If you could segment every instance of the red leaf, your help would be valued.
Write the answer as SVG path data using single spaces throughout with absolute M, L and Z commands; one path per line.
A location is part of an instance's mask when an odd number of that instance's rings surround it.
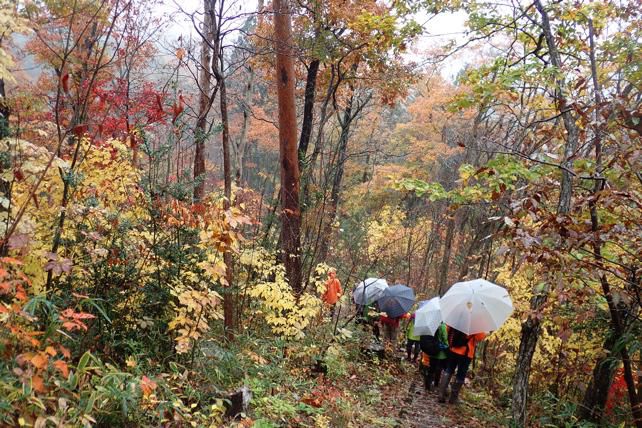
M 86 124 L 80 124 L 75 126 L 72 130 L 72 132 L 77 138 L 81 138 L 86 133 L 88 129 L 88 125 Z
M 69 92 L 69 75 L 70 74 L 66 73 L 62 76 L 61 81 L 62 87 L 64 92 L 67 93 Z
M 24 174 L 20 168 L 15 168 L 14 171 L 14 177 L 15 177 L 17 181 L 21 181 L 25 178 Z

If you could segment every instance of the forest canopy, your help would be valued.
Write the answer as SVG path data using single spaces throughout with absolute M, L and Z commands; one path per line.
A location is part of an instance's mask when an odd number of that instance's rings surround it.
M 409 285 L 419 302 L 443 295 L 456 282 L 480 278 L 505 286 L 515 308 L 510 318 L 477 346 L 462 409 L 431 407 L 417 410 L 463 426 L 642 426 L 642 9 L 637 1 L 615 1 L 355 0 L 202 0 L 193 4 L 160 0 L 0 0 L 0 426 L 412 426 L 402 401 L 417 369 L 402 365 L 395 355 L 371 356 L 371 334 L 351 296 L 356 285 L 367 278 L 386 278 L 388 283 Z M 334 271 L 342 287 L 330 306 L 325 295 Z M 236 410 L 238 390 L 244 394 L 242 410 Z

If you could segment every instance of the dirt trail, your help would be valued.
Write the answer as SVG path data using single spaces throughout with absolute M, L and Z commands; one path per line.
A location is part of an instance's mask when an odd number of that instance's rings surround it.
M 423 381 L 419 373 L 413 373 L 409 377 L 407 396 L 404 400 L 404 407 L 400 410 L 399 415 L 401 426 L 406 427 L 457 427 L 450 418 L 445 415 L 446 408 L 437 401 L 437 396 L 436 392 L 425 392 L 423 385 Z

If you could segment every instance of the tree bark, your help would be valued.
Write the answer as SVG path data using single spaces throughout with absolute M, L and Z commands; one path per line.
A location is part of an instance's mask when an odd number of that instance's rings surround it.
M 299 204 L 299 184 L 300 177 L 297 146 L 297 131 L 295 97 L 295 80 L 293 58 L 291 21 L 289 0 L 274 0 L 274 30 L 276 54 L 276 74 L 278 101 L 280 162 L 281 178 L 281 217 L 282 221 L 281 236 L 281 249 L 283 254 L 287 279 L 294 292 L 298 295 L 302 289 L 302 280 L 300 246 L 301 215 Z
M 451 257 L 452 243 L 454 236 L 455 226 L 455 222 L 454 218 L 449 218 L 446 227 L 447 227 L 443 253 L 439 271 L 438 279 L 439 295 L 442 296 L 446 292 L 447 286 L 448 275 L 450 258 Z
M 319 117 L 319 121 L 314 148 L 306 168 L 303 173 L 302 198 L 302 211 L 308 208 L 310 204 L 310 196 L 309 192 L 310 188 L 310 183 L 313 178 L 312 172 L 316 163 L 316 161 L 323 148 L 323 133 L 325 125 L 328 119 L 328 106 L 335 88 L 334 82 L 335 80 L 335 75 L 333 71 L 328 86 L 324 101 L 323 101 Z
M 332 234 L 332 226 L 336 218 L 336 214 L 339 200 L 340 192 L 344 170 L 344 165 L 347 158 L 347 148 L 349 137 L 350 125 L 353 118 L 352 112 L 354 99 L 354 93 L 348 101 L 348 103 L 343 113 L 343 119 L 340 123 L 341 127 L 341 133 L 339 139 L 337 151 L 337 159 L 329 203 L 328 215 L 328 219 L 323 230 L 320 246 L 319 256 L 320 260 L 325 260 L 328 254 L 330 238 Z
M 303 170 L 312 131 L 314 106 L 316 85 L 317 78 L 320 62 L 318 59 L 314 59 L 310 64 L 308 68 L 305 89 L 304 108 L 301 132 L 298 149 L 299 168 L 302 172 Z
M 235 179 L 237 187 L 241 187 L 243 181 L 245 156 L 247 148 L 247 131 L 249 127 L 250 106 L 252 101 L 254 78 L 254 70 L 248 65 L 248 75 L 247 82 L 244 87 L 243 103 L 242 108 L 243 120 L 241 128 L 241 132 L 236 144 L 236 148 L 235 152 L 236 158 L 236 168 Z
M 599 198 L 599 192 L 603 190 L 604 181 L 601 177 L 602 169 L 602 146 L 600 121 L 601 91 L 597 75 L 597 66 L 595 57 L 594 31 L 592 21 L 589 19 L 589 36 L 591 69 L 594 88 L 595 116 L 596 127 L 594 140 L 595 152 L 595 165 L 593 197 L 589 202 L 591 222 L 591 230 L 594 235 L 592 244 L 597 264 L 603 268 L 602 245 L 599 232 L 600 227 L 597 206 Z M 586 412 L 586 405 L 591 405 L 589 419 L 600 421 L 602 415 L 614 369 L 608 364 L 599 364 L 594 371 L 594 378 L 585 395 L 584 409 Z M 602 288 L 602 292 L 607 301 L 612 324 L 612 344 L 607 339 L 606 350 L 611 350 L 615 344 L 621 340 L 625 332 L 626 326 L 620 311 L 613 299 L 608 279 L 605 273 L 600 273 L 600 281 Z M 624 374 L 634 421 L 638 428 L 642 428 L 642 410 L 635 383 L 630 357 L 626 345 L 622 345 L 620 352 L 624 369 Z
M 229 133 L 229 126 L 227 106 L 226 87 L 223 65 L 224 65 L 223 54 L 221 51 L 220 56 L 220 62 L 221 66 L 220 73 L 220 105 L 222 128 L 223 165 L 224 177 L 224 197 L 223 206 L 225 210 L 229 210 L 231 205 L 232 196 L 231 191 L 231 181 L 232 183 L 231 171 Z M 236 290 L 234 289 L 233 266 L 232 254 L 230 250 L 226 249 L 223 255 L 226 268 L 226 278 L 227 284 L 224 296 L 223 308 L 224 310 L 224 324 L 226 337 L 230 340 L 234 338 L 236 327 L 235 312 L 236 314 Z
M 216 93 L 210 95 L 212 74 L 211 69 L 212 65 L 211 44 L 214 40 L 214 0 L 203 0 L 204 10 L 203 35 L 207 38 L 201 41 L 201 48 L 199 82 L 199 106 L 198 115 L 195 128 L 195 149 L 193 171 L 193 177 L 196 183 L 193 194 L 193 198 L 195 202 L 201 201 L 204 196 L 205 190 L 205 143 L 208 131 L 207 126 L 207 117 Z
M 585 392 L 582 404 L 578 409 L 578 416 L 580 419 L 594 421 L 599 423 L 602 419 L 604 410 L 608 396 L 608 392 L 612 382 L 615 371 L 615 367 L 612 361 L 612 354 L 610 351 L 607 355 L 598 359 L 593 370 L 593 376 Z M 606 350 L 612 351 L 615 344 L 615 336 L 609 333 L 602 347 Z
M 573 177 L 571 172 L 573 167 L 573 157 L 578 146 L 579 131 L 574 117 L 567 106 L 564 90 L 564 80 L 562 72 L 562 63 L 550 23 L 548 13 L 542 5 L 540 0 L 535 0 L 535 5 L 542 19 L 542 30 L 547 43 L 550 59 L 553 66 L 560 72 L 555 83 L 555 95 L 558 111 L 560 112 L 567 135 L 565 145 L 564 158 L 562 164 L 562 177 L 557 212 L 561 216 L 565 215 L 570 211 L 573 188 Z M 516 369 L 513 381 L 512 412 L 513 422 L 518 426 L 525 426 L 527 417 L 528 385 L 531 364 L 538 340 L 541 328 L 541 320 L 537 316 L 541 311 L 548 298 L 549 290 L 548 284 L 532 298 L 530 306 L 531 314 L 522 326 L 519 351 L 516 362 Z
M 6 101 L 5 84 L 4 79 L 0 77 L 0 139 L 6 138 L 10 135 L 9 126 L 9 118 L 11 111 Z M 0 195 L 10 201 L 11 199 L 11 182 L 0 177 Z M 6 256 L 8 251 L 7 241 L 6 243 L 4 233 L 0 242 L 0 256 Z M 6 207 L 0 204 L 0 212 L 7 212 L 6 228 L 5 233 L 8 229 L 10 218 L 10 206 Z M 4 172 L 5 166 L 0 163 L 0 174 Z M 6 167 L 11 168 L 10 164 Z M 4 162 L 5 160 L 0 161 L 0 162 Z M 8 158 L 7 161 L 11 161 Z

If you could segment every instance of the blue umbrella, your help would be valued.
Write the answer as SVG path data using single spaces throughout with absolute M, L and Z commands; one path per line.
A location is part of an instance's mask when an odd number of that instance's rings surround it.
M 394 285 L 384 290 L 383 296 L 379 298 L 378 303 L 380 310 L 387 313 L 388 317 L 394 318 L 401 316 L 410 310 L 415 301 L 414 291 L 410 288 L 404 285 Z

